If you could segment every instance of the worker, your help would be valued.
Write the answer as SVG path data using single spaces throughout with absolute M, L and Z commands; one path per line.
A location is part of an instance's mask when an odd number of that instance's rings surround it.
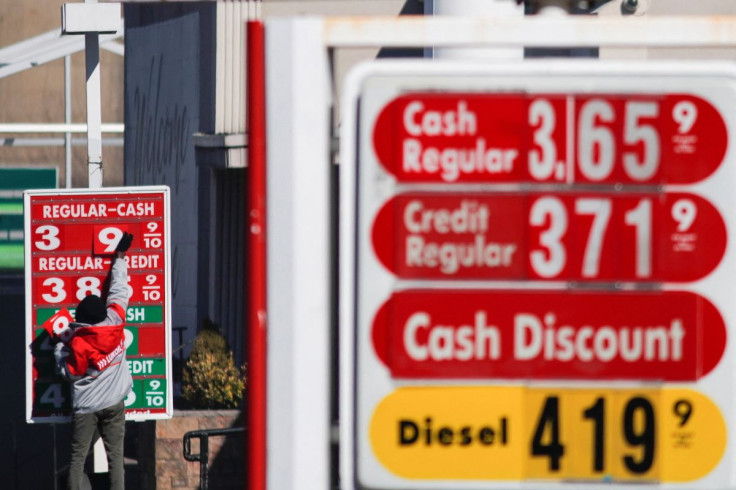
M 58 342 L 54 351 L 58 373 L 72 384 L 72 431 L 71 458 L 67 488 L 73 490 L 83 489 L 83 467 L 96 433 L 102 438 L 107 456 L 109 466 L 110 488 L 114 490 L 124 490 L 124 459 L 125 413 L 124 400 L 132 388 L 132 378 L 125 359 L 125 342 L 124 327 L 129 296 L 127 264 L 124 258 L 134 236 L 125 232 L 118 243 L 112 262 L 109 292 L 106 301 L 94 294 L 86 296 L 78 305 L 75 312 L 75 322 L 69 324 L 74 334 L 68 343 Z

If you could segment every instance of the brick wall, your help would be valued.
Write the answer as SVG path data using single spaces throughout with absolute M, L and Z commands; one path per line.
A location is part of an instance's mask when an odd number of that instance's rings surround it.
M 200 463 L 186 461 L 183 456 L 183 437 L 186 432 L 197 430 L 242 427 L 242 413 L 238 410 L 175 411 L 171 420 L 150 421 L 136 424 L 135 438 L 138 450 L 138 468 L 140 483 L 139 490 L 198 490 L 200 481 Z M 234 489 L 242 490 L 245 481 L 244 434 L 240 433 L 234 435 L 209 437 L 209 488 L 221 490 Z M 197 455 L 200 451 L 198 439 L 193 438 L 190 451 Z

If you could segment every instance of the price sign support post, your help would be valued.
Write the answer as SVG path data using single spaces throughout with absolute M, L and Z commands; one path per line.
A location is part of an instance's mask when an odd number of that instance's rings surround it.
M 42 325 L 65 309 L 73 315 L 74 308 L 88 294 L 104 295 L 115 246 L 124 232 L 132 233 L 135 237 L 131 248 L 126 255 L 129 279 L 129 295 L 125 332 L 126 360 L 133 379 L 133 389 L 125 400 L 127 420 L 169 419 L 173 414 L 173 385 L 171 361 L 170 199 L 168 186 L 149 187 L 54 190 L 29 190 L 24 193 L 25 221 L 26 337 L 29 348 L 26 357 L 26 420 L 31 423 L 50 423 L 68 421 L 71 414 L 71 395 L 68 383 L 56 376 L 52 344 Z
M 85 3 L 72 3 L 62 5 L 62 34 L 67 35 L 85 35 L 86 104 L 87 126 L 88 180 L 88 187 L 93 188 L 102 187 L 103 179 L 102 156 L 101 115 L 101 95 L 99 35 L 106 33 L 115 33 L 122 27 L 121 4 L 117 3 L 105 4 L 98 4 L 96 0 L 85 0 Z

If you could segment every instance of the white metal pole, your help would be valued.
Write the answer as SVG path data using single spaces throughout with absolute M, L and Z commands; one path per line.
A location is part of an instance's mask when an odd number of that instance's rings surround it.
M 65 94 L 64 98 L 65 124 L 71 124 L 72 118 L 72 106 L 71 99 L 72 95 L 71 86 L 71 58 L 69 54 L 64 57 L 64 82 Z M 72 188 L 72 138 L 71 134 L 68 130 L 65 134 L 64 142 L 65 148 L 65 188 Z
M 267 205 L 267 307 L 268 323 L 267 372 L 267 489 L 329 489 L 330 433 L 330 298 L 330 244 L 329 221 L 330 169 L 329 146 L 329 84 L 327 54 L 323 42 L 323 21 L 315 17 L 302 20 L 276 19 L 266 21 Z
M 101 124 L 101 99 L 99 53 L 99 33 L 90 32 L 85 34 L 86 89 L 88 150 L 88 188 L 95 188 L 102 187 L 103 177 L 102 163 Z
M 484 16 L 495 19 L 521 19 L 524 15 L 524 5 L 518 5 L 512 0 L 432 0 L 432 15 L 441 16 Z M 434 47 L 433 52 L 433 58 L 454 59 L 514 60 L 523 60 L 524 52 L 523 46 L 505 47 L 477 47 L 447 48 Z
M 102 159 L 101 110 L 101 99 L 99 39 L 99 32 L 87 32 L 85 36 L 86 93 L 87 126 L 88 172 L 88 188 L 101 188 L 103 183 Z M 93 469 L 95 473 L 105 473 L 109 471 L 108 463 L 103 441 L 100 437 L 94 444 L 93 453 Z M 96 0 L 85 0 L 85 3 L 97 3 Z

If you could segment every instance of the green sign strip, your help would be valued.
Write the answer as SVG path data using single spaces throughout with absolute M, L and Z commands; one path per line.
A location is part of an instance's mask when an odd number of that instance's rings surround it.
M 166 379 L 153 378 L 155 379 L 134 379 L 131 392 L 125 400 L 125 405 L 127 409 L 158 409 L 166 407 L 167 397 L 167 383 Z
M 0 168 L 0 270 L 24 270 L 24 260 L 23 238 L 24 230 L 24 214 L 22 192 L 28 189 L 53 189 L 57 187 L 57 168 Z
M 56 168 L 0 168 L 0 190 L 16 190 L 21 191 L 29 189 L 48 189 L 57 187 L 57 172 Z
M 159 305 L 152 305 L 150 306 L 129 306 L 126 313 L 126 319 L 128 323 L 140 324 L 143 323 L 159 323 L 163 322 L 163 307 Z
M 21 229 L 23 226 L 22 218 L 23 212 L 23 201 L 20 199 L 0 199 L 0 215 L 21 216 Z
M 165 358 L 161 357 L 162 358 L 128 358 L 127 360 L 128 368 L 132 376 L 136 377 L 143 376 L 166 376 L 166 367 Z
M 17 243 L 3 243 L 0 240 L 0 269 L 23 269 L 24 265 L 24 254 L 23 256 L 24 247 L 21 239 L 21 241 Z
M 129 306 L 126 313 L 127 323 L 137 324 L 150 323 L 163 323 L 163 306 L 159 305 L 151 305 L 147 306 Z M 37 325 L 40 326 L 47 320 L 57 312 L 60 308 L 37 308 Z
M 126 355 L 131 356 L 139 354 L 138 327 L 132 327 L 126 326 L 125 331 L 127 348 L 126 349 Z

